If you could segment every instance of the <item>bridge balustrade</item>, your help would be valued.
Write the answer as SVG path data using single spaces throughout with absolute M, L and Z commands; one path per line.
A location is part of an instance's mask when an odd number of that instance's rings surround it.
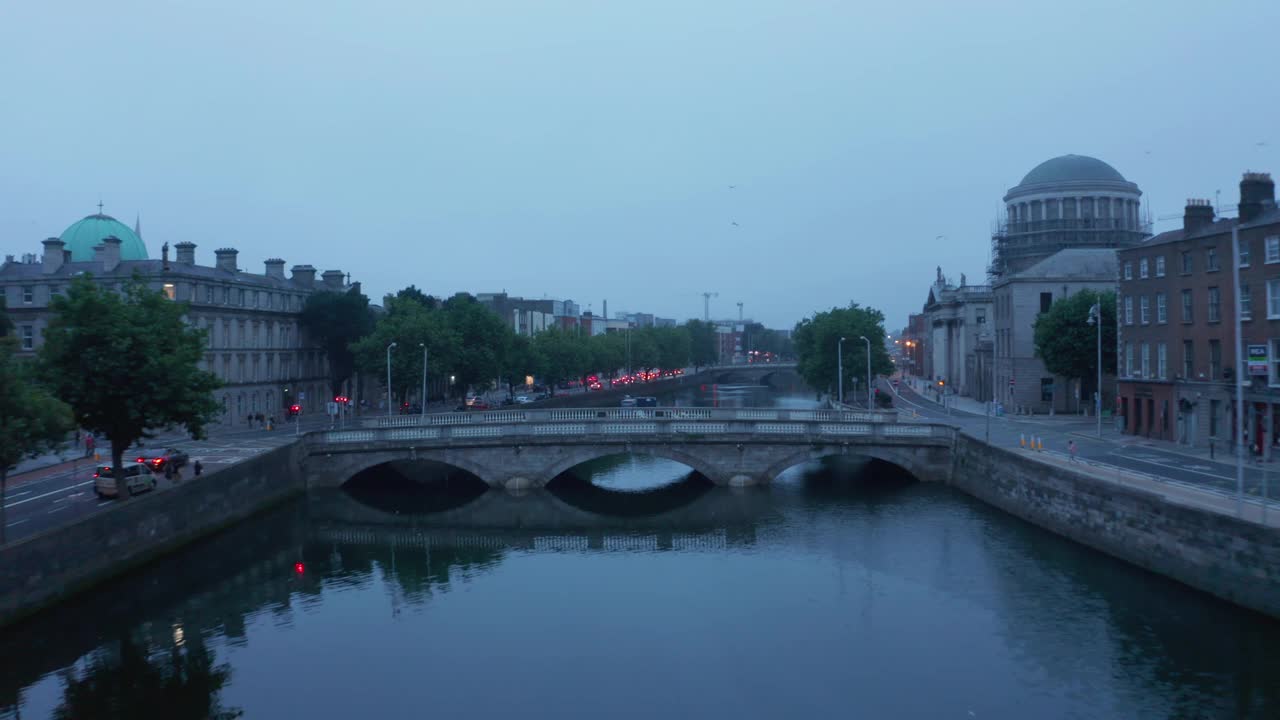
M 755 408 L 660 407 L 656 408 L 596 408 L 540 409 L 439 413 L 423 415 L 404 415 L 366 419 L 362 425 L 367 428 L 438 426 L 563 422 L 568 421 L 645 421 L 659 419 L 700 420 L 750 420 L 769 421 L 898 423 L 898 413 L 893 411 L 806 410 Z

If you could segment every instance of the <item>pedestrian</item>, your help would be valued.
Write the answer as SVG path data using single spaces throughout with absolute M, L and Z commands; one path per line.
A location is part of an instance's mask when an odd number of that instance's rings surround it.
M 247 424 L 249 428 L 252 428 L 253 424 L 254 417 L 252 413 L 247 414 Z
M 165 463 L 164 468 L 164 475 L 167 480 L 173 480 L 174 476 L 174 469 L 172 463 Z
M 273 415 L 268 417 L 267 422 L 267 430 L 273 430 L 276 422 Z
M 85 440 L 85 457 L 90 458 L 94 456 L 95 452 L 95 437 L 91 434 L 87 434 Z
M 1074 440 L 1070 440 L 1068 446 L 1069 453 L 1070 457 L 1070 462 L 1077 462 L 1077 446 Z
M 198 459 L 194 461 L 193 466 L 194 476 L 198 477 L 202 474 L 203 468 L 202 462 Z

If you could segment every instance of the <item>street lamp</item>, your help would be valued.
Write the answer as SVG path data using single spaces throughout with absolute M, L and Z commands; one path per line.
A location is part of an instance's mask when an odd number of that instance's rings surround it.
M 871 344 L 869 340 L 866 336 L 859 336 L 866 343 L 867 375 L 867 406 L 869 413 L 873 408 L 873 401 L 872 403 L 873 391 L 871 381 Z
M 1095 325 L 1097 329 L 1097 385 L 1095 391 L 1096 432 L 1098 437 L 1102 438 L 1102 428 L 1101 409 L 1102 401 L 1101 394 L 1102 372 L 1102 323 L 1100 301 L 1090 307 L 1088 321 L 1090 325 Z
M 397 347 L 398 343 L 393 341 L 387 346 L 386 351 L 387 409 L 388 418 L 392 415 L 391 371 L 391 350 Z
M 421 394 L 421 415 L 425 421 L 427 401 L 427 377 L 428 355 L 428 350 L 425 343 L 420 343 L 423 353 L 422 391 Z
M 838 341 L 837 361 L 838 369 L 838 403 L 843 410 L 843 381 L 842 358 L 842 344 L 846 339 L 841 336 Z

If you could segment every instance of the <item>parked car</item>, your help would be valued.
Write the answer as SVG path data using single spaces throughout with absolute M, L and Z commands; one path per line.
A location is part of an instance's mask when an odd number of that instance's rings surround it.
M 167 448 L 162 451 L 140 455 L 136 458 L 136 462 L 144 464 L 153 470 L 163 471 L 168 464 L 176 469 L 185 466 L 190 459 L 186 452 L 173 448 Z
M 620 406 L 625 408 L 630 407 L 636 407 L 638 403 L 637 399 L 627 395 L 620 401 Z
M 135 494 L 155 489 L 157 482 L 154 474 L 145 464 L 124 462 L 121 469 L 130 493 Z M 94 473 L 94 491 L 100 498 L 113 497 L 119 497 L 118 487 L 112 466 L 108 464 L 97 466 Z
M 658 405 L 657 397 L 647 396 L 643 397 L 637 398 L 635 404 L 636 407 L 657 407 Z
M 514 402 L 517 404 L 528 404 L 533 402 L 532 398 L 526 395 L 519 395 L 515 397 Z

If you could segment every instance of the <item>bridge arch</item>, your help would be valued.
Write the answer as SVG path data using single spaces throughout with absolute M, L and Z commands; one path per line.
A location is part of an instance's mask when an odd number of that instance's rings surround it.
M 471 474 L 490 485 L 494 484 L 492 469 L 478 462 L 467 453 L 451 453 L 432 450 L 418 450 L 411 448 L 371 453 L 352 453 L 343 455 L 341 461 L 333 463 L 334 457 L 316 458 L 324 463 L 326 471 L 333 475 L 330 481 L 322 484 L 341 487 L 361 473 L 376 467 L 398 461 L 429 461 Z
M 543 485 L 563 473 L 585 463 L 616 455 L 646 456 L 669 460 L 682 464 L 718 485 L 724 484 L 725 479 L 721 470 L 712 463 L 694 453 L 687 452 L 676 446 L 665 444 L 646 444 L 631 445 L 597 445 L 576 447 L 569 453 L 544 468 L 540 473 L 539 484 Z
M 771 482 L 784 472 L 795 466 L 829 457 L 848 457 L 872 459 L 888 463 L 902 469 L 918 481 L 926 480 L 928 475 L 927 463 L 921 463 L 914 450 L 901 451 L 893 447 L 851 446 L 829 444 L 816 447 L 804 447 L 784 456 L 771 464 L 765 471 L 762 477 L 764 482 Z

